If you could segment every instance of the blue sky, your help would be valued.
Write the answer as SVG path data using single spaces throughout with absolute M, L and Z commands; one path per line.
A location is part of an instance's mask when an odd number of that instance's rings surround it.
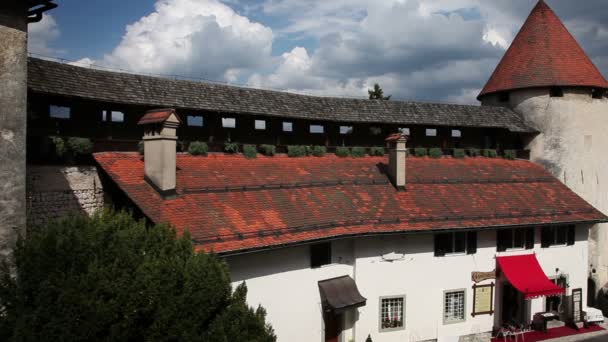
M 95 65 L 146 73 L 187 76 L 258 87 L 321 95 L 358 97 L 366 95 L 366 89 L 377 81 L 395 99 L 468 103 L 475 103 L 475 97 L 537 0 L 331 0 L 223 0 L 55 0 L 59 5 L 41 23 L 30 25 L 30 52 L 77 61 L 82 65 Z M 568 0 L 547 0 L 604 73 L 608 70 L 608 6 L 603 0 L 572 1 Z

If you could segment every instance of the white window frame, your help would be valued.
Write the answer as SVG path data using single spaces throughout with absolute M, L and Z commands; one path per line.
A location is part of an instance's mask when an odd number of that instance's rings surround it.
M 312 134 L 324 134 L 325 132 L 325 127 L 323 125 L 315 124 L 310 124 L 309 127 L 309 133 Z M 314 128 L 319 127 L 320 129 L 320 131 L 318 132 L 313 132 L 313 126 Z
M 285 132 L 293 132 L 293 122 L 287 121 L 283 121 L 282 124 L 282 131 Z
M 443 298 L 442 302 L 443 308 L 443 325 L 451 324 L 455 324 L 459 323 L 466 322 L 467 307 L 467 293 L 466 289 L 455 289 L 453 290 L 447 290 L 443 292 Z M 452 318 L 448 317 L 448 308 L 452 310 L 454 305 L 451 307 L 449 307 L 447 302 L 448 300 L 448 295 L 459 294 L 462 293 L 462 318 L 458 317 L 454 318 L 453 316 Z
M 222 127 L 225 128 L 236 128 L 236 118 L 232 117 L 222 117 Z M 231 123 L 232 123 L 232 125 L 228 125 Z
M 266 120 L 265 120 L 258 119 L 254 120 L 254 126 L 255 130 L 266 130 Z
M 462 138 L 462 130 L 458 129 L 452 129 L 451 132 L 451 136 L 454 138 Z
M 409 137 L 410 133 L 410 128 L 402 127 L 403 128 L 398 128 L 398 129 L 401 134 L 408 135 Z
M 65 106 L 54 105 L 50 105 L 49 108 L 49 116 L 54 119 L 66 120 L 70 120 L 71 118 L 71 107 Z M 61 115 L 52 115 L 55 110 L 59 111 Z M 66 114 L 67 112 L 67 117 L 63 117 L 65 116 L 62 114 Z
M 187 115 L 186 119 L 186 123 L 188 127 L 204 127 L 204 117 L 201 115 Z M 190 122 L 191 118 L 193 119 L 200 118 L 200 125 L 196 124 L 191 124 Z
M 379 323 L 378 328 L 379 326 L 379 332 L 387 332 L 405 330 L 406 326 L 406 303 L 407 303 L 405 295 L 396 295 L 394 296 L 383 296 L 379 298 L 379 311 L 378 315 Z M 391 300 L 402 300 L 401 311 L 401 326 L 399 327 L 387 328 L 383 328 L 383 302 Z
M 425 135 L 428 137 L 437 137 L 438 133 L 438 130 L 435 128 L 427 128 L 425 131 Z
M 450 234 L 452 238 L 451 240 L 452 244 L 452 249 L 451 247 L 452 252 L 447 252 L 446 251 L 445 256 L 460 256 L 465 255 L 467 254 L 468 240 L 467 232 L 451 232 Z M 464 236 L 464 250 L 461 252 L 455 252 L 456 242 L 456 235 L 458 234 L 463 234 Z
M 109 120 L 110 122 L 119 123 L 124 123 L 125 121 L 125 113 L 120 111 L 108 111 L 109 115 Z M 115 114 L 118 115 L 122 115 L 121 120 L 119 120 L 115 119 Z
M 339 130 L 340 135 L 348 135 L 353 133 L 353 126 L 341 126 L 340 125 Z

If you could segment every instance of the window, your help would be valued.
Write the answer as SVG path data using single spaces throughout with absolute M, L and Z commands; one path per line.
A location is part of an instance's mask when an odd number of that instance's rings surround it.
M 225 128 L 235 128 L 236 126 L 236 119 L 234 118 L 222 118 L 222 127 Z
M 322 243 L 320 244 L 310 245 L 311 268 L 318 268 L 325 265 L 331 264 L 331 243 Z
M 187 116 L 187 125 L 193 127 L 203 127 L 204 123 L 204 121 L 202 116 Z
M 343 135 L 352 134 L 353 130 L 353 127 L 351 126 L 340 126 L 339 131 L 340 129 L 340 134 Z
M 426 136 L 429 137 L 436 137 L 437 135 L 437 129 L 426 129 Z
M 453 130 L 452 130 L 451 134 L 453 138 L 460 138 L 462 137 L 462 133 L 461 130 L 457 130 L 455 129 Z
M 315 134 L 323 134 L 324 132 L 324 126 L 320 125 L 310 125 L 310 133 Z
M 64 119 L 70 119 L 71 115 L 71 111 L 70 107 L 57 106 L 51 105 L 49 108 L 49 113 L 51 118 Z
M 283 131 L 286 132 L 293 132 L 293 123 L 291 122 L 283 122 L 282 125 Z
M 462 254 L 475 254 L 477 250 L 477 232 L 455 232 L 451 233 L 435 234 L 435 256 L 455 255 Z
M 384 297 L 380 298 L 380 332 L 387 331 L 401 330 L 405 328 L 405 296 L 396 296 L 392 297 Z
M 559 87 L 553 87 L 551 88 L 550 89 L 550 97 L 562 97 L 564 96 L 563 89 Z
M 545 248 L 553 246 L 559 246 L 574 245 L 575 241 L 575 226 L 555 226 L 553 227 L 543 227 L 541 233 L 541 247 Z
M 264 120 L 255 120 L 254 123 L 254 128 L 257 130 L 265 130 L 266 128 L 266 121 Z
M 410 133 L 410 129 L 408 128 L 400 128 L 398 129 L 400 133 L 404 135 L 408 135 L 409 137 Z
M 595 99 L 602 99 L 605 93 L 605 90 L 596 88 L 592 89 L 592 98 Z
M 501 230 L 497 231 L 497 251 L 502 252 L 506 251 L 510 249 L 534 249 L 534 238 L 535 228 L 519 228 L 515 229 Z
M 124 122 L 124 113 L 117 111 L 112 111 L 110 117 L 112 122 Z
M 452 291 L 446 291 L 444 294 L 444 324 L 456 323 L 465 321 L 465 290 L 454 290 Z

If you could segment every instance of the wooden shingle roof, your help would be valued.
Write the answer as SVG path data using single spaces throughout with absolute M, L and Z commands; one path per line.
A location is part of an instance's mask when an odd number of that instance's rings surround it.
M 516 132 L 536 132 L 532 128 L 526 125 L 518 114 L 506 108 L 465 105 L 352 99 L 310 96 L 277 91 L 264 90 L 202 82 L 169 79 L 79 67 L 30 57 L 28 64 L 28 87 L 32 92 L 93 100 L 103 102 L 207 111 L 271 116 L 298 119 L 356 123 L 374 123 L 463 127 L 501 128 Z

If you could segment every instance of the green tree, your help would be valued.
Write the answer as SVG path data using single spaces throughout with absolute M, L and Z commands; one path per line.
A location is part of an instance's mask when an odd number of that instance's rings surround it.
M 369 89 L 368 92 L 370 101 L 371 100 L 390 100 L 390 99 L 392 95 L 385 97 L 384 98 L 384 94 L 383 90 L 378 83 L 375 83 L 373 89 Z
M 91 218 L 73 217 L 51 222 L 45 226 L 33 227 L 28 231 L 27 237 L 19 242 L 15 254 L 15 277 L 11 277 L 5 268 L 0 286 L 0 306 L 4 309 L 0 318 L 0 341 L 210 341 L 217 342 L 240 341 L 271 342 L 276 340 L 273 330 L 265 321 L 265 310 L 260 307 L 255 311 L 246 304 L 246 284 L 242 284 L 232 292 L 227 265 L 214 255 L 195 253 L 188 234 L 178 238 L 173 228 L 163 225 L 148 227 L 143 221 L 136 222 L 127 212 L 116 213 L 108 211 Z

